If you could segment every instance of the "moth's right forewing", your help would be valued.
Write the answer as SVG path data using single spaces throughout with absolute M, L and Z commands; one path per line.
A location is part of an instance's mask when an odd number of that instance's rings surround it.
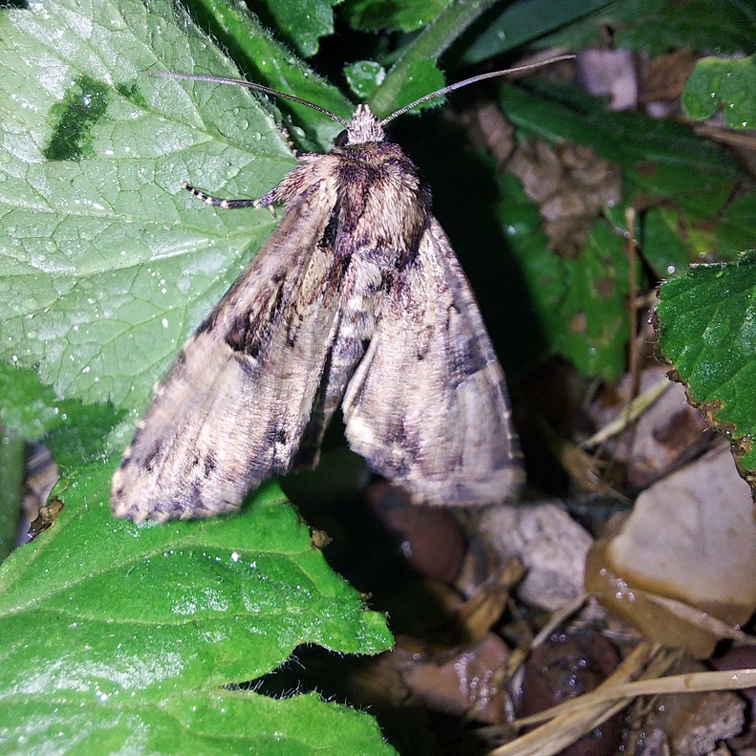
M 367 459 L 373 469 L 408 491 L 416 503 L 444 505 L 477 505 L 498 502 L 515 495 L 524 479 L 518 442 L 512 424 L 505 380 L 468 283 L 440 225 L 432 216 L 413 260 L 399 273 L 385 300 L 374 337 L 344 396 L 343 411 L 350 448 Z
M 113 514 L 137 521 L 205 517 L 237 509 L 246 492 L 269 476 L 288 469 L 309 417 L 336 327 L 341 271 L 322 239 L 336 200 L 333 186 L 317 173 L 317 166 L 302 165 L 283 180 L 278 198 L 288 201 L 284 219 L 250 265 L 184 347 L 178 359 L 155 396 L 113 478 L 111 502 Z

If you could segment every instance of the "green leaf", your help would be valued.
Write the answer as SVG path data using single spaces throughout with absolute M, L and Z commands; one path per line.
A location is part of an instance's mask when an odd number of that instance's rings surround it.
M 0 362 L 0 419 L 5 427 L 25 440 L 39 439 L 46 435 L 46 442 L 53 452 L 57 452 L 56 461 L 63 464 L 80 464 L 85 460 L 91 459 L 102 452 L 102 441 L 122 418 L 124 413 L 115 411 L 110 404 L 86 405 L 77 400 L 57 400 L 52 388 L 41 383 L 36 373 L 30 369 L 22 369 L 10 364 Z M 64 447 L 69 449 L 68 458 L 63 451 Z
M 508 243 L 515 261 L 517 275 L 506 276 L 500 285 L 506 287 L 503 297 L 505 301 L 516 301 L 522 299 L 530 303 L 531 309 L 528 320 L 533 320 L 526 329 L 508 329 L 517 340 L 511 350 L 533 362 L 542 357 L 539 351 L 553 352 L 566 325 L 562 317 L 561 306 L 567 294 L 567 262 L 548 248 L 548 241 L 542 229 L 543 220 L 536 206 L 525 194 L 519 181 L 511 174 L 503 173 L 497 178 L 501 200 L 498 206 L 497 218 L 502 228 L 506 230 Z M 538 350 L 533 350 L 533 334 L 539 334 Z M 517 312 L 507 318 L 517 322 Z
M 752 56 L 736 60 L 709 57 L 698 61 L 683 90 L 681 101 L 686 114 L 694 120 L 700 120 L 712 117 L 722 107 L 724 122 L 730 128 L 737 129 L 756 128 L 756 57 Z
M 756 192 L 750 190 L 737 197 L 724 206 L 719 214 L 715 212 L 720 206 L 721 198 L 713 193 L 710 205 L 699 208 L 660 206 L 650 208 L 645 215 L 643 224 L 642 247 L 645 261 L 652 267 L 658 278 L 664 278 L 683 271 L 689 264 L 713 258 L 731 259 L 754 243 L 753 229 L 756 222 Z
M 564 0 L 556 4 L 552 0 L 522 0 L 510 4 L 496 17 L 487 22 L 480 33 L 463 53 L 460 59 L 466 64 L 475 64 L 504 53 L 534 40 L 547 33 L 590 15 L 593 11 L 609 4 L 609 0 Z
M 21 369 L 11 364 L 0 362 L 0 419 L 6 428 L 11 428 L 14 433 L 27 440 L 39 438 L 49 431 L 59 427 L 64 421 L 60 402 L 56 400 L 54 392 L 51 388 L 42 385 L 36 373 L 30 369 Z
M 279 0 L 263 0 L 263 5 L 279 34 L 305 58 L 317 54 L 319 38 L 333 33 L 333 13 L 332 8 L 341 2 L 341 0 L 287 0 L 283 2 Z
M 729 254 L 733 251 L 743 251 L 753 246 L 753 231 L 756 226 L 756 190 L 745 191 L 726 206 L 716 229 L 716 238 L 717 248 L 725 254 Z
M 33 717 L 28 716 L 29 703 L 0 703 L 3 719 L 9 723 L 7 742 L 13 745 L 11 752 L 36 754 L 49 751 L 53 742 L 57 753 L 106 754 L 118 752 L 165 754 L 196 753 L 205 756 L 225 756 L 230 753 L 251 753 L 261 756 L 296 754 L 303 756 L 315 753 L 388 755 L 396 752 L 382 741 L 376 724 L 366 715 L 343 706 L 324 703 L 315 693 L 277 701 L 243 691 L 219 690 L 190 696 L 178 694 L 156 705 L 137 702 L 123 706 L 103 706 L 99 699 L 87 704 L 60 702 Z
M 223 685 L 253 680 L 282 663 L 298 644 L 315 643 L 340 652 L 376 653 L 392 644 L 382 616 L 365 611 L 358 593 L 333 573 L 275 484 L 267 486 L 237 516 L 190 523 L 136 525 L 110 517 L 107 496 L 113 465 L 98 463 L 79 470 L 75 479 L 56 491 L 66 505 L 53 526 L 16 552 L 0 567 L 0 721 L 0 750 L 33 753 L 54 738 L 58 751 L 105 753 L 130 747 L 141 752 L 181 752 L 183 744 L 210 753 L 233 744 L 236 751 L 269 752 L 282 740 L 294 751 L 311 752 L 322 746 L 346 753 L 387 751 L 371 718 L 308 697 L 276 702 L 250 691 L 224 690 Z
M 711 424 L 727 433 L 739 447 L 740 464 L 752 479 L 756 472 L 756 393 L 753 389 L 756 384 L 756 253 L 751 252 L 736 262 L 714 265 L 695 266 L 683 276 L 669 280 L 661 286 L 658 309 L 660 348 L 673 365 L 679 376 L 688 386 L 688 395 L 694 403 L 702 406 Z
M 434 73 L 435 63 L 454 41 L 490 7 L 494 4 L 496 0 L 473 0 L 469 2 L 458 0 L 450 0 L 430 23 L 403 48 L 380 88 L 376 91 L 369 104 L 373 113 L 382 118 L 394 112 L 400 107 L 438 88 L 429 83 L 438 75 Z M 418 94 L 419 85 L 424 82 L 428 88 Z M 415 88 L 410 95 L 406 90 L 408 85 L 412 88 L 413 83 Z M 437 83 L 443 79 L 436 78 Z
M 234 76 L 234 68 L 184 19 L 177 26 L 170 3 L 101 2 L 84 13 L 75 0 L 0 15 L 0 75 L 6 83 L 0 92 L 0 218 L 0 256 L 4 273 L 0 281 L 0 357 L 22 366 L 37 365 L 43 382 L 52 385 L 57 395 L 95 402 L 110 398 L 117 407 L 141 408 L 156 379 L 162 375 L 182 342 L 203 318 L 273 227 L 268 211 L 216 212 L 180 189 L 186 179 L 206 190 L 234 197 L 260 196 L 295 164 L 273 119 L 246 89 L 151 77 L 149 71 L 205 70 Z M 89 33 L 93 23 L 100 33 Z
M 346 0 L 343 9 L 343 14 L 352 28 L 367 31 L 380 31 L 385 30 L 410 32 L 419 29 L 430 21 L 448 4 L 448 0 L 405 0 L 399 4 L 388 3 L 383 0 Z
M 518 181 L 508 173 L 498 178 L 502 197 L 498 212 L 498 220 L 507 233 L 509 245 L 517 264 L 517 274 L 511 277 L 522 291 L 512 291 L 511 296 L 525 297 L 532 309 L 532 320 L 520 337 L 525 341 L 519 352 L 533 359 L 533 342 L 538 334 L 543 351 L 561 354 L 586 375 L 614 379 L 625 371 L 625 346 L 630 334 L 630 322 L 626 302 L 630 284 L 628 261 L 623 246 L 623 239 L 606 219 L 598 218 L 578 255 L 573 259 L 563 259 L 551 250 L 541 228 L 542 220 L 535 206 L 524 194 Z
M 671 208 L 661 206 L 650 209 L 645 215 L 643 227 L 643 245 L 644 257 L 652 268 L 657 278 L 664 278 L 672 275 L 678 271 L 684 271 L 691 262 L 691 249 L 690 240 L 685 238 L 680 232 L 681 225 L 686 224 L 686 219 L 684 214 Z
M 625 346 L 630 336 L 630 324 L 626 301 L 630 285 L 628 263 L 623 247 L 623 240 L 603 219 L 597 221 L 577 259 L 564 261 L 567 293 L 559 308 L 563 328 L 555 342 L 556 350 L 574 363 L 585 375 L 602 377 L 608 380 L 619 377 L 625 370 Z
M 345 77 L 352 91 L 362 100 L 367 100 L 376 90 L 385 77 L 386 71 L 382 65 L 373 61 L 359 61 L 344 67 L 344 73 Z
M 586 99 L 570 90 L 544 88 L 544 94 L 530 93 L 506 84 L 502 88 L 502 106 L 509 119 L 526 135 L 535 135 L 552 141 L 569 140 L 590 146 L 600 155 L 617 162 L 622 170 L 624 203 L 648 209 L 642 235 L 644 256 L 660 277 L 709 255 L 733 256 L 752 243 L 752 219 L 756 193 L 748 189 L 736 201 L 730 201 L 742 178 L 742 173 L 729 152 L 692 134 L 686 127 L 670 122 L 661 122 L 636 114 L 604 112 L 596 108 L 595 100 Z M 542 96 L 549 93 L 563 97 L 563 104 Z
M 672 49 L 691 48 L 698 51 L 716 50 L 723 52 L 751 51 L 752 45 L 752 29 L 756 19 L 751 5 L 740 3 L 723 3 L 718 0 L 690 0 L 684 3 L 677 3 L 670 0 L 616 0 L 587 17 L 579 20 L 539 40 L 539 46 L 546 47 L 556 46 L 576 49 L 601 43 L 606 37 L 607 29 L 611 31 L 615 48 L 626 48 L 664 55 Z
M 292 54 L 277 40 L 277 35 L 264 27 L 245 5 L 234 0 L 192 0 L 192 9 L 208 34 L 226 49 L 236 64 L 251 80 L 315 103 L 344 118 L 350 118 L 354 107 L 343 94 Z M 289 125 L 293 138 L 310 149 L 329 149 L 342 127 L 324 115 L 318 114 L 310 108 L 285 101 L 276 104 L 282 111 L 296 115 L 296 125 Z M 287 13 L 292 22 L 306 29 L 311 28 L 305 9 L 291 6 Z M 328 4 L 327 13 L 332 13 Z
M 444 76 L 432 60 L 418 60 L 408 67 L 406 73 L 406 79 L 400 96 L 395 103 L 395 111 L 405 106 L 429 93 L 433 92 L 446 86 Z M 439 98 L 434 98 L 420 105 L 412 112 L 418 112 L 423 109 L 436 106 L 443 101 Z

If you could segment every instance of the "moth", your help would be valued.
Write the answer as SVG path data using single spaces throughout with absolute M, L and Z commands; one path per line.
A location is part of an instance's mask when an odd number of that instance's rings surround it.
M 505 379 L 469 285 L 447 237 L 431 211 L 431 193 L 414 164 L 397 145 L 385 140 L 384 125 L 423 101 L 498 73 L 493 71 L 428 95 L 379 122 L 366 104 L 358 106 L 350 122 L 298 98 L 250 82 L 170 73 L 168 77 L 241 84 L 315 108 L 346 127 L 329 154 L 301 154 L 298 165 L 260 199 L 218 199 L 185 185 L 186 190 L 211 205 L 223 208 L 260 208 L 282 203 L 285 211 L 279 225 L 250 264 L 184 346 L 140 423 L 112 480 L 112 513 L 135 521 L 201 518 L 237 510 L 247 492 L 298 464 L 316 464 L 324 430 L 340 404 L 349 445 L 376 472 L 407 491 L 413 502 L 434 505 L 479 505 L 502 501 L 517 492 L 523 478 L 519 447 L 513 427 Z

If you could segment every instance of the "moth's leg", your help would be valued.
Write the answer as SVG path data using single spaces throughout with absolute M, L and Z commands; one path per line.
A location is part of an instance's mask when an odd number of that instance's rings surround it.
M 270 192 L 258 199 L 228 199 L 211 196 L 193 187 L 187 183 L 183 183 L 182 188 L 209 205 L 226 209 L 254 208 L 267 207 L 275 217 L 276 213 L 271 204 L 273 200 L 273 192 Z
M 274 203 L 286 203 L 293 199 L 302 197 L 310 191 L 318 190 L 322 182 L 322 176 L 315 174 L 306 164 L 314 159 L 321 159 L 322 155 L 305 155 L 299 157 L 301 165 L 288 173 L 276 186 L 258 199 L 227 199 L 211 196 L 185 183 L 181 186 L 186 190 L 209 205 L 225 209 L 254 208 L 268 207 L 275 217 L 275 210 L 270 206 Z
M 264 198 L 258 199 L 232 199 L 232 200 L 210 196 L 193 187 L 187 183 L 183 183 L 182 188 L 209 205 L 225 209 L 254 208 L 262 207 Z

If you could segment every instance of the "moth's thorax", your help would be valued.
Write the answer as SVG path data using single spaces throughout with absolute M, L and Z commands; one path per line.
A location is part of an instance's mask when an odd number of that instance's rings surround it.
M 401 249 L 401 256 L 414 253 L 420 235 L 427 225 L 430 217 L 430 193 L 417 168 L 397 144 L 381 141 L 336 147 L 327 158 L 333 161 L 336 178 L 336 192 L 339 198 L 337 209 L 340 229 L 349 236 L 354 247 L 370 247 L 380 256 L 383 251 L 395 257 Z
M 371 112 L 369 106 L 365 105 L 359 105 L 355 111 L 352 120 L 346 129 L 348 144 L 359 144 L 369 142 L 382 142 L 385 138 L 385 134 L 383 129 L 379 122 Z
M 300 165 L 286 175 L 277 187 L 262 198 L 261 206 L 280 200 L 288 209 L 303 203 L 315 203 L 321 211 L 325 226 L 321 246 L 330 248 L 339 259 L 367 256 L 381 266 L 401 267 L 414 256 L 421 235 L 430 221 L 430 190 L 421 177 L 418 169 L 398 145 L 381 140 L 335 146 L 329 154 L 306 154 L 299 157 Z M 373 116 L 367 109 L 358 109 L 354 121 Z

